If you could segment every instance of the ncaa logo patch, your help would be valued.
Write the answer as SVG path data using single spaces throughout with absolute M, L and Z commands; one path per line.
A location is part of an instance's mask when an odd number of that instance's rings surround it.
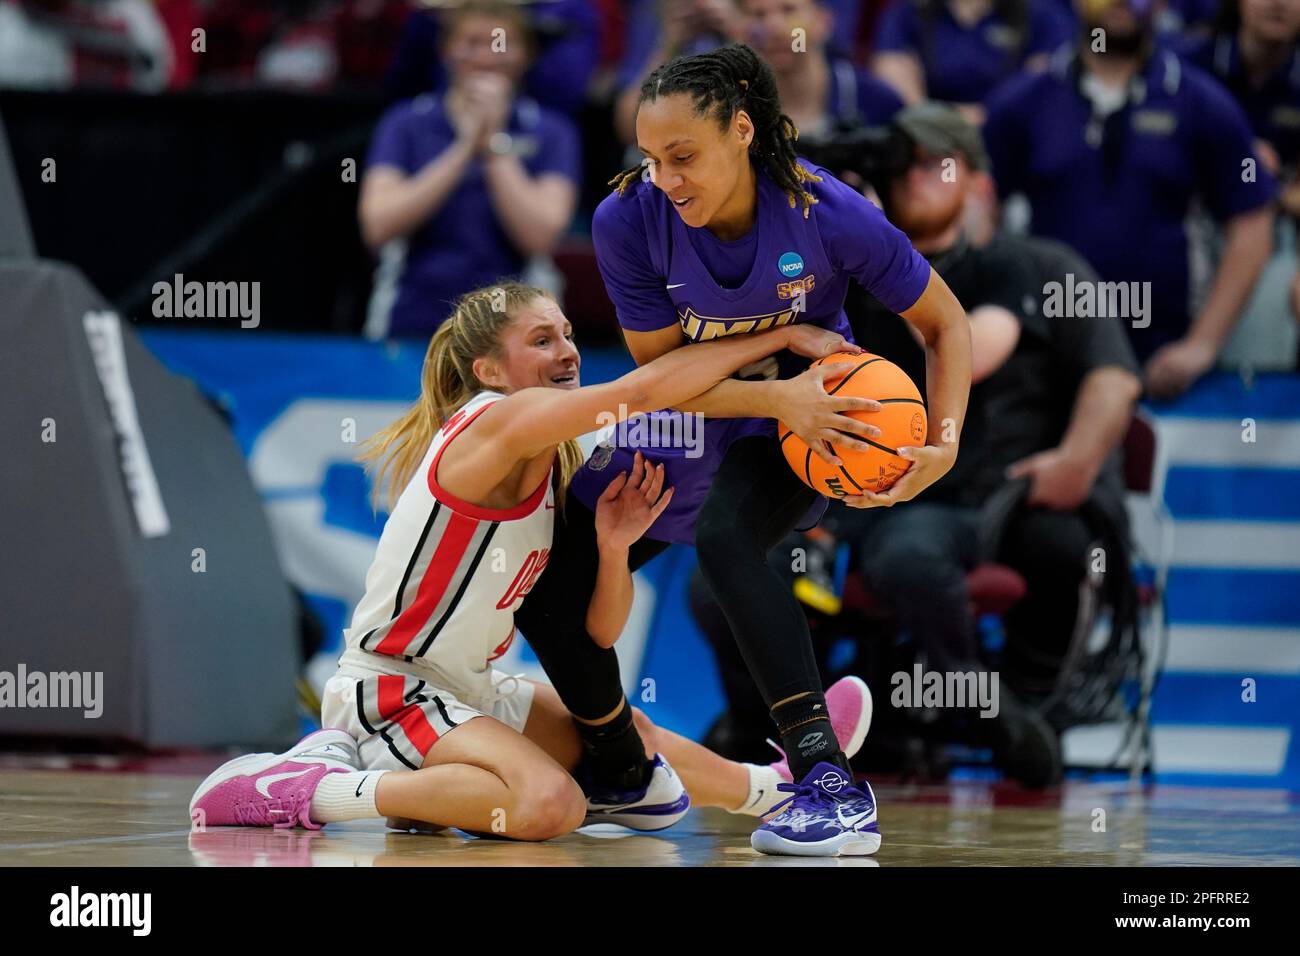
M 783 254 L 778 260 L 778 268 L 782 275 L 789 277 L 797 277 L 803 272 L 804 266 L 803 260 L 798 253 L 791 251 Z

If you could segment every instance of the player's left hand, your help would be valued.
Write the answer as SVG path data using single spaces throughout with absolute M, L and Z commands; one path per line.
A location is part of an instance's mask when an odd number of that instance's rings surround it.
M 1089 463 L 1069 456 L 1059 448 L 1052 448 L 1026 457 L 1010 465 L 1006 471 L 1007 478 L 1013 480 L 1024 477 L 1030 477 L 1030 489 L 1026 500 L 1028 504 L 1059 510 L 1074 510 L 1083 504 L 1090 494 L 1098 469 Z
M 1154 353 L 1146 363 L 1145 372 L 1146 386 L 1151 396 L 1157 398 L 1172 398 L 1183 392 L 1208 370 L 1216 358 L 1216 351 L 1213 346 L 1201 340 L 1187 337 L 1163 346 Z
M 619 550 L 626 550 L 643 535 L 668 506 L 673 494 L 673 487 L 664 488 L 664 466 L 648 463 L 637 451 L 631 473 L 622 472 L 611 481 L 597 502 L 595 522 L 598 542 L 602 547 Z
M 938 446 L 898 447 L 898 455 L 912 461 L 912 466 L 893 486 L 883 493 L 875 493 L 867 491 L 860 495 L 851 495 L 840 499 L 846 506 L 858 508 L 890 507 L 900 502 L 910 500 L 926 488 L 937 481 L 953 467 L 957 453 L 957 444 L 946 444 Z

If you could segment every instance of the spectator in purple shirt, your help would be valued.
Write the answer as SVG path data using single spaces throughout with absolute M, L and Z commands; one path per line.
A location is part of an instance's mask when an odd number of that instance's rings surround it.
M 364 240 L 374 250 L 395 239 L 405 239 L 405 254 L 386 332 L 391 336 L 428 336 L 449 314 L 450 304 L 463 293 L 520 272 L 530 257 L 548 255 L 573 217 L 580 182 L 578 136 L 570 121 L 517 92 L 533 49 L 525 17 L 515 7 L 500 5 L 450 13 L 444 33 L 443 55 L 451 80 L 445 94 L 427 94 L 394 107 L 382 118 L 371 145 L 361 191 L 360 220 Z M 504 45 L 493 31 L 505 27 Z
M 965 106 L 961 112 L 972 122 L 983 120 L 980 105 L 1000 83 L 1021 68 L 1041 69 L 1050 53 L 1073 37 L 1073 23 L 1052 0 L 893 0 L 881 15 L 877 30 L 873 68 L 911 104 L 927 98 Z
M 1223 0 L 1167 0 L 1154 12 L 1154 27 L 1158 33 L 1180 38 L 1187 41 L 1202 39 L 1212 32 L 1222 4 Z
M 1276 181 L 1253 154 L 1253 138 L 1244 113 L 1217 81 L 1155 44 L 1149 0 L 1079 1 L 1084 22 L 1077 49 L 1055 57 L 1046 72 L 1016 76 L 990 100 L 983 130 L 1000 196 L 1022 193 L 1031 204 L 1033 233 L 1068 243 L 1088 260 L 1104 280 L 1144 297 L 1121 307 L 1151 396 L 1172 398 L 1209 370 L 1239 320 L 1270 252 Z M 1195 202 L 1219 223 L 1224 248 L 1207 290 L 1198 302 L 1187 220 Z M 1092 31 L 1103 30 L 1104 51 Z
M 1300 320 L 1300 270 L 1295 269 L 1291 221 L 1300 217 L 1300 43 L 1300 0 L 1226 0 L 1212 34 L 1196 39 L 1184 39 L 1176 47 L 1189 62 L 1215 76 L 1242 107 L 1255 137 L 1255 149 L 1261 163 L 1280 181 L 1279 207 L 1287 216 L 1279 218 L 1275 254 L 1260 282 L 1261 291 L 1245 314 L 1241 328 L 1225 351 L 1231 357 L 1238 351 L 1234 346 L 1249 344 L 1256 367 L 1265 367 L 1277 353 L 1295 353 L 1286 338 L 1276 339 L 1278 308 L 1270 293 L 1284 281 L 1288 282 L 1291 315 Z
M 1293 170 L 1300 158 L 1300 49 L 1296 46 L 1300 31 L 1300 0 L 1227 0 L 1213 35 L 1176 44 L 1176 49 L 1191 63 L 1216 77 L 1242 106 L 1256 138 L 1260 158 L 1276 176 L 1285 168 Z
M 844 58 L 831 54 L 829 44 L 835 29 L 834 10 L 828 0 L 741 0 L 740 7 L 744 38 L 768 63 L 774 72 L 786 113 L 794 122 L 804 140 L 828 135 L 836 126 L 881 125 L 902 108 L 902 99 L 888 84 Z

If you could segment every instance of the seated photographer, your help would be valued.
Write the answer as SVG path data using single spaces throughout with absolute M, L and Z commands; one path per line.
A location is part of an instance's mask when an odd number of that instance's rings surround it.
M 975 129 L 938 107 L 929 128 L 911 116 L 926 106 L 900 113 L 898 123 L 921 147 L 920 156 L 957 155 L 955 183 L 938 185 L 933 178 L 916 179 L 916 166 L 881 189 L 887 211 L 967 304 L 981 299 L 961 297 L 974 281 L 990 284 L 1000 292 L 982 300 L 1004 302 L 1021 317 L 1021 332 L 1007 360 L 972 389 L 972 407 L 979 407 L 978 434 L 966 428 L 959 462 L 970 454 L 972 437 L 985 442 L 973 494 L 980 507 L 1005 479 L 1028 481 L 1026 507 L 1012 515 L 996 559 L 1013 568 L 1027 581 L 1027 595 L 1006 615 L 1002 678 L 1019 696 L 1036 705 L 1050 693 L 1078 614 L 1078 593 L 1094 536 L 1078 510 L 1091 499 L 1119 529 L 1126 525 L 1119 451 L 1141 388 L 1136 359 L 1119 319 L 1044 315 L 1043 302 L 1053 282 L 1096 280 L 1084 259 L 1059 242 L 999 234 L 977 247 L 966 237 L 988 232 L 978 220 L 991 208 L 992 185 Z M 896 527 L 886 535 L 865 528 L 855 537 L 867 582 L 878 595 L 898 595 L 899 619 L 914 635 L 937 619 L 938 590 L 896 571 L 890 552 L 915 548 Z M 900 329 L 905 324 L 869 300 L 861 310 L 847 307 L 858 343 L 887 355 L 922 383 L 925 371 L 920 351 Z M 953 590 L 947 613 L 973 627 L 965 612 L 963 572 L 960 605 Z M 877 521 L 917 521 L 895 508 Z M 954 231 L 971 207 L 981 213 L 961 231 Z M 925 504 L 939 484 L 909 505 Z M 863 531 L 879 535 L 875 541 L 862 538 Z M 874 511 L 850 516 L 876 518 Z
M 975 378 L 959 455 L 952 471 L 918 498 L 891 509 L 830 509 L 821 529 L 796 544 L 809 552 L 808 570 L 831 567 L 837 540 L 849 543 L 871 593 L 892 611 L 899 627 L 909 633 L 927 671 L 983 672 L 965 577 L 980 559 L 981 508 L 1012 474 L 1030 479 L 1029 508 L 1013 518 L 999 559 L 1021 571 L 1036 597 L 1010 622 L 1007 658 L 1018 670 L 1001 674 L 999 716 L 988 720 L 953 711 L 916 715 L 933 737 L 993 746 L 995 763 L 1028 786 L 1044 786 L 1060 775 L 1058 742 L 1044 720 L 1017 701 L 1023 688 L 1035 694 L 1040 669 L 1056 676 L 1061 649 L 1073 630 L 1075 593 L 1086 569 L 1087 527 L 1073 509 L 1083 502 L 1125 429 L 1138 388 L 1134 361 L 1120 330 L 1094 322 L 1051 323 L 1041 315 L 1042 273 L 1057 268 L 1029 256 L 1026 241 L 997 239 L 980 247 L 965 238 L 964 217 L 991 188 L 979 133 L 949 107 L 926 103 L 900 112 L 889 137 L 877 137 L 858 174 L 876 183 L 888 214 L 944 278 L 970 314 Z M 860 345 L 892 359 L 924 388 L 924 354 L 906 323 L 866 294 L 850 298 L 845 307 Z M 696 586 L 692 605 L 716 652 L 730 699 L 725 731 L 735 741 L 748 734 L 743 684 L 733 680 L 735 647 Z
M 1023 697 L 1036 705 L 1050 693 L 1079 610 L 1079 582 L 1095 539 L 1078 510 L 1087 501 L 1101 509 L 1124 537 L 1128 534 L 1120 451 L 1141 388 L 1137 360 L 1120 323 L 1115 319 L 1048 316 L 1046 339 L 1024 338 L 992 384 L 988 421 L 992 458 L 1009 479 L 1029 481 L 1026 505 L 1009 523 L 999 559 L 1016 569 L 1027 582 L 1027 595 L 1005 615 L 1006 645 L 1002 663 L 1004 679 Z M 1068 275 L 1096 282 L 1096 276 L 1083 258 L 1061 242 L 1006 235 L 995 240 L 1030 264 L 1038 290 Z

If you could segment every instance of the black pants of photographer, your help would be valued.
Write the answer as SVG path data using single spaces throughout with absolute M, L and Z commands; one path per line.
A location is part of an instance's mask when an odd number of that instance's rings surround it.
M 975 508 L 919 501 L 888 509 L 836 509 L 826 524 L 839 540 L 852 543 L 868 588 L 895 613 L 900 627 L 909 632 L 930 669 L 956 672 L 980 667 L 976 623 L 970 613 L 966 575 L 979 561 L 980 514 Z M 1029 701 L 1049 693 L 1072 633 L 1078 612 L 1078 592 L 1093 535 L 1078 512 L 1028 508 L 1013 515 L 1005 531 L 997 560 L 1016 570 L 1026 580 L 1027 594 L 1006 614 L 1002 678 Z

